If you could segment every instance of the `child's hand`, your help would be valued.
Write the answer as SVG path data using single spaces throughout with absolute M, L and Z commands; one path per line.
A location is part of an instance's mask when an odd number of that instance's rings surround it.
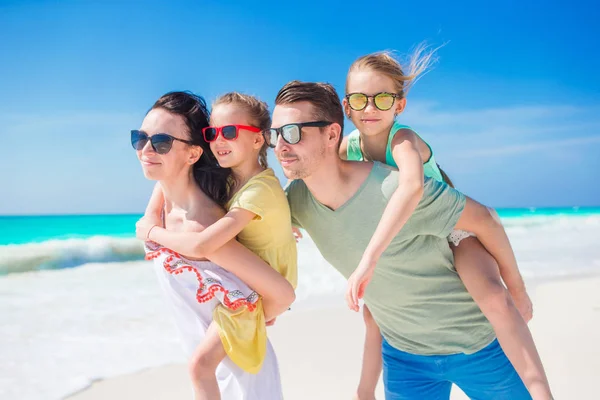
M 363 258 L 348 280 L 346 295 L 346 300 L 349 308 L 357 312 L 359 311 L 359 307 L 358 303 L 359 299 L 363 298 L 366 287 L 372 278 L 377 261 L 378 260 L 366 260 Z
M 525 289 L 517 291 L 509 291 L 518 310 L 522 317 L 526 323 L 532 319 L 533 313 L 533 308 L 532 303 Z
M 136 224 L 136 237 L 141 240 L 145 241 L 149 240 L 148 236 L 151 229 L 155 226 L 159 226 L 161 223 L 160 219 L 155 217 L 149 216 L 143 216 Z
M 268 321 L 266 321 L 266 326 L 272 326 L 274 325 L 276 321 L 276 317 Z
M 299 229 L 300 228 L 293 227 L 292 228 L 292 229 L 294 236 L 296 240 L 296 242 L 300 242 L 298 241 L 304 237 Z

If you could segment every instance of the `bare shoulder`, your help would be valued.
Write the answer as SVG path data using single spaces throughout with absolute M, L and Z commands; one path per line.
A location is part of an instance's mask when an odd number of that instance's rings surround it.
M 420 142 L 423 142 L 416 133 L 412 130 L 408 128 L 401 128 L 394 134 L 394 138 L 392 140 L 392 146 L 399 144 L 403 142 L 407 141 L 411 142 L 416 145 Z
M 427 160 L 431 157 L 431 152 L 428 145 L 414 131 L 408 128 L 404 128 L 397 131 L 392 141 L 392 148 L 405 142 L 409 142 L 413 144 L 414 148 L 418 150 L 423 160 Z
M 199 202 L 195 204 L 193 210 L 186 215 L 183 226 L 183 230 L 189 232 L 200 232 L 220 219 L 225 215 L 225 210 L 212 201 L 208 202 Z
M 340 143 L 339 154 L 340 158 L 344 160 L 347 160 L 347 154 L 348 140 L 348 136 L 344 136 L 346 137 L 343 137 L 341 144 Z

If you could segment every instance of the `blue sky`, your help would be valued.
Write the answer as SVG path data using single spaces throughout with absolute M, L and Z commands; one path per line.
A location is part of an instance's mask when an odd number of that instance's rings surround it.
M 343 95 L 345 75 L 353 59 L 370 52 L 391 48 L 405 54 L 424 39 L 433 45 L 447 44 L 439 52 L 439 64 L 416 84 L 409 96 L 407 109 L 399 121 L 412 125 L 433 147 L 438 161 L 463 192 L 493 207 L 600 206 L 600 186 L 596 179 L 600 166 L 600 23 L 600 6 L 589 1 L 548 2 L 525 5 L 515 1 L 493 2 L 401 2 L 397 1 L 343 2 L 306 1 L 294 5 L 276 1 L 244 2 L 191 1 L 140 2 L 8 1 L 0 1 L 0 142 L 3 146 L 0 161 L 0 214 L 102 213 L 142 212 L 152 184 L 144 179 L 129 141 L 129 130 L 138 127 L 146 111 L 159 96 L 170 90 L 193 90 L 210 101 L 226 91 L 235 90 L 257 95 L 271 104 L 279 88 L 291 79 L 331 82 Z M 270 161 L 280 178 L 282 173 L 271 154 Z

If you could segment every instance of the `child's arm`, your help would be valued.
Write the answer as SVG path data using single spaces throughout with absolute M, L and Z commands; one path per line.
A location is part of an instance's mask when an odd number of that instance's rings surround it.
M 244 227 L 256 217 L 256 214 L 248 210 L 240 208 L 234 208 L 221 218 L 200 232 L 173 232 L 156 225 L 152 225 L 147 221 L 140 220 L 138 223 L 138 237 L 142 236 L 163 246 L 183 255 L 195 258 L 206 258 L 208 254 L 212 254 L 226 243 L 235 238 L 242 231 Z
M 423 194 L 424 178 L 423 164 L 419 149 L 419 138 L 413 131 L 406 129 L 398 131 L 392 141 L 392 149 L 393 157 L 399 169 L 399 182 L 398 187 L 390 199 L 375 231 L 365 251 L 359 264 L 353 274 L 349 277 L 346 295 L 348 306 L 358 312 L 358 301 L 363 295 L 365 289 L 371 278 L 379 258 L 404 225 L 416 208 Z
M 287 310 L 295 299 L 295 293 L 291 284 L 278 272 L 259 257 L 244 246 L 235 240 L 230 240 L 212 253 L 205 256 L 211 261 L 234 274 L 255 291 L 263 297 L 263 307 L 266 321 L 273 319 Z
M 454 229 L 463 230 L 474 233 L 485 248 L 496 259 L 502 277 L 509 291 L 517 293 L 521 291 L 525 291 L 525 284 L 519 271 L 516 259 L 507 235 L 499 219 L 485 206 L 467 197 L 465 207 Z

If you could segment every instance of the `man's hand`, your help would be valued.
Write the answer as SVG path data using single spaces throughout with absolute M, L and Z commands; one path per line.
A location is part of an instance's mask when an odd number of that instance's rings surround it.
M 296 242 L 300 242 L 298 241 L 303 238 L 303 236 L 299 228 L 295 227 L 292 227 L 293 234 L 296 240 Z

